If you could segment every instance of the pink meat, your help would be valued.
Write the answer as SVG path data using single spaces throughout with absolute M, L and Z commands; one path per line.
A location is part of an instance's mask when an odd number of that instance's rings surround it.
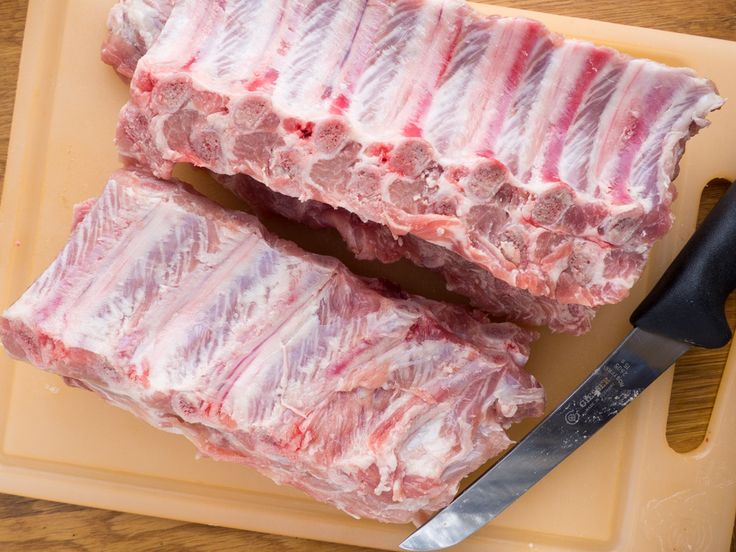
M 445 280 L 448 289 L 469 298 L 473 306 L 488 312 L 493 316 L 531 325 L 547 325 L 554 331 L 580 334 L 589 331 L 594 312 L 591 308 L 577 305 L 565 305 L 545 297 L 535 297 L 526 291 L 510 286 L 479 267 L 446 249 L 410 235 L 395 238 L 387 227 L 373 222 L 363 222 L 354 214 L 340 208 L 335 209 L 326 204 L 311 200 L 303 201 L 273 191 L 246 175 L 225 176 L 212 175 L 223 185 L 258 211 L 271 212 L 315 228 L 333 228 L 337 230 L 349 248 L 359 260 L 378 260 L 389 264 L 404 258 L 416 264 L 439 272 Z
M 222 174 L 248 173 L 279 193 L 346 209 L 364 220 L 386 225 L 394 236 L 410 235 L 451 251 L 510 286 L 560 303 L 592 307 L 621 300 L 639 276 L 652 243 L 670 228 L 674 178 L 685 140 L 706 124 L 705 115 L 722 104 L 712 84 L 687 69 L 677 69 L 553 34 L 537 22 L 515 18 L 483 17 L 458 0 L 178 0 L 153 47 L 140 60 L 132 82 L 132 98 L 121 114 L 117 144 L 125 157 L 167 177 L 175 162 L 190 162 Z
M 108 19 L 108 34 L 102 48 L 102 60 L 112 66 L 122 75 L 128 78 L 132 77 L 139 59 L 147 52 L 159 35 L 171 12 L 177 0 L 120 0 L 111 10 Z
M 0 317 L 0 339 L 11 354 L 64 377 L 69 384 L 95 391 L 110 403 L 126 409 L 159 428 L 187 436 L 205 455 L 250 465 L 277 482 L 292 485 L 351 514 L 391 522 L 405 522 L 442 507 L 454 496 L 461 478 L 510 444 L 504 429 L 519 418 L 541 414 L 543 395 L 537 381 L 523 370 L 533 335 L 511 324 L 491 324 L 481 316 L 456 307 L 401 294 L 376 281 L 359 279 L 334 259 L 303 252 L 293 244 L 271 237 L 250 214 L 225 210 L 181 184 L 165 182 L 131 172 L 117 172 L 99 199 L 77 212 L 73 234 L 61 254 L 21 298 Z
M 581 334 L 589 330 L 594 313 L 591 308 L 573 304 L 563 304 L 549 298 L 535 296 L 498 279 L 482 268 L 447 249 L 433 244 L 409 234 L 397 239 L 386 226 L 371 222 L 364 222 L 357 216 L 341 208 L 334 209 L 326 204 L 309 200 L 302 202 L 295 198 L 272 191 L 246 175 L 230 177 L 214 174 L 218 179 L 234 193 L 260 210 L 267 210 L 296 221 L 320 228 L 331 227 L 336 229 L 356 256 L 361 259 L 391 262 L 404 258 L 424 267 L 434 269 L 442 274 L 449 290 L 469 297 L 473 305 L 488 312 L 496 317 L 537 326 L 548 326 L 554 331 Z M 110 17 L 109 35 L 103 47 L 103 60 L 112 65 L 124 76 L 130 78 L 138 61 L 158 36 L 175 0 L 159 4 L 159 13 L 150 14 L 151 4 L 145 3 L 142 8 L 129 0 L 117 4 Z M 109 56 L 110 44 L 114 44 L 122 56 Z

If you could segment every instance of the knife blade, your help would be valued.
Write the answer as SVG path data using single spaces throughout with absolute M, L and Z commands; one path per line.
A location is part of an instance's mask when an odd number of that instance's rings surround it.
M 499 514 L 568 456 L 613 417 L 671 365 L 689 346 L 681 342 L 637 329 L 632 331 L 616 349 L 579 387 L 483 476 L 471 485 L 452 502 L 401 544 L 401 548 L 415 551 L 434 550 L 449 547 L 461 541 L 482 527 Z
M 449 504 L 410 535 L 400 546 L 403 550 L 420 551 L 444 549 L 460 542 L 491 521 L 577 449 L 629 404 L 692 346 L 715 348 L 725 345 L 732 337 L 725 314 L 725 301 L 736 286 L 736 188 L 732 185 L 696 231 L 648 295 L 631 316 L 632 331 L 575 390 L 509 452 Z

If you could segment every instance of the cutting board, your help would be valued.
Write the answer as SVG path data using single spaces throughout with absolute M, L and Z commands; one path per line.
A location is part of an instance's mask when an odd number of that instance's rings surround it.
M 321 540 L 394 549 L 412 528 L 353 519 L 292 489 L 279 487 L 247 468 L 200 458 L 185 439 L 157 431 L 87 392 L 66 388 L 58 378 L 12 360 L 0 352 L 0 491 L 111 509 Z M 736 354 L 726 366 L 706 439 L 698 449 L 684 455 L 673 452 L 666 443 L 665 428 L 672 375 L 663 377 L 589 443 L 495 521 L 456 549 L 505 551 L 660 550 L 726 550 L 736 507 L 736 446 L 732 437 L 736 414 Z M 127 85 L 97 59 L 110 0 L 33 0 L 28 13 L 6 178 L 0 211 L 0 309 L 12 303 L 56 255 L 67 238 L 73 203 L 100 193 L 107 177 L 118 165 L 112 139 L 118 110 L 127 99 Z M 628 330 L 627 315 L 660 274 L 694 228 L 701 189 L 713 176 L 736 177 L 736 159 L 725 146 L 736 133 L 736 107 L 729 105 L 712 116 L 713 125 L 689 143 L 677 182 L 676 225 L 655 249 L 643 278 L 624 303 L 602 309 L 590 334 L 580 338 L 544 335 L 535 346 L 529 368 L 547 388 L 550 407 L 557 403 Z M 687 65 L 716 82 L 723 96 L 736 98 L 736 43 L 488 6 L 477 7 L 483 12 L 536 17 L 556 31 L 674 65 Z M 332 232 L 311 232 L 276 219 L 266 222 L 279 233 L 293 237 L 308 249 L 336 254 L 361 274 L 389 276 L 413 291 L 448 299 L 435 276 L 402 263 L 390 266 L 353 262 Z M 181 169 L 177 173 L 225 205 L 243 207 L 197 171 Z M 512 436 L 519 439 L 533 424 L 533 420 L 513 428 Z

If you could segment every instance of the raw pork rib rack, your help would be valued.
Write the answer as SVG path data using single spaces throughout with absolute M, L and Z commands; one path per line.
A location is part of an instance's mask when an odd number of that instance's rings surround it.
M 707 123 L 705 116 L 722 104 L 712 84 L 686 69 L 676 69 L 550 33 L 540 23 L 516 18 L 484 17 L 455 0 L 279 0 L 178 0 L 158 37 L 139 61 L 132 82 L 132 98 L 121 114 L 117 141 L 124 156 L 166 178 L 175 162 L 190 162 L 222 174 L 247 173 L 279 193 L 344 209 L 361 219 L 386 226 L 395 237 L 409 235 L 444 249 L 508 285 L 508 294 L 498 303 L 510 318 L 517 312 L 539 312 L 539 322 L 578 333 L 588 327 L 591 308 L 623 299 L 640 274 L 652 243 L 671 227 L 672 185 L 685 141 Z M 528 304 L 543 297 L 544 309 Z
M 357 258 L 389 263 L 405 258 L 420 266 L 432 269 L 443 275 L 448 289 L 468 297 L 473 305 L 497 317 L 537 326 L 547 325 L 554 331 L 582 333 L 589 329 L 594 312 L 591 308 L 573 304 L 566 305 L 546 297 L 533 296 L 527 291 L 516 288 L 497 278 L 481 267 L 449 250 L 408 234 L 397 240 L 388 227 L 369 221 L 365 222 L 349 211 L 312 200 L 303 201 L 273 191 L 245 175 L 228 176 L 213 174 L 216 179 L 238 196 L 260 211 L 275 212 L 284 217 L 318 228 L 335 228 Z M 109 33 L 102 50 L 102 60 L 113 66 L 121 75 L 131 78 L 138 61 L 158 37 L 176 0 L 121 0 L 111 11 L 108 23 Z
M 488 272 L 446 249 L 409 234 L 396 239 L 387 227 L 377 223 L 361 221 L 356 215 L 342 208 L 333 208 L 326 204 L 311 200 L 303 201 L 271 190 L 247 175 L 228 176 L 213 174 L 214 178 L 236 195 L 244 200 L 258 213 L 273 213 L 315 228 L 335 228 L 356 258 L 391 263 L 405 258 L 418 265 L 435 270 L 442 275 L 449 290 L 468 297 L 474 306 L 498 317 L 532 325 L 549 325 L 553 330 L 580 333 L 589 330 L 593 309 L 576 305 L 564 305 L 545 297 L 535 297 L 523 290 L 519 290 L 494 277 Z
M 158 37 L 171 12 L 177 0 L 120 0 L 111 10 L 108 19 L 108 26 L 110 30 L 103 46 L 101 54 L 103 61 L 114 67 L 120 74 L 128 78 L 132 77 L 138 61 L 147 51 Z
M 533 377 L 522 370 L 533 335 L 511 324 L 493 324 L 463 309 L 401 294 L 375 281 L 357 278 L 335 259 L 305 253 L 291 243 L 271 237 L 251 215 L 223 209 L 182 184 L 161 181 L 132 172 L 115 173 L 100 198 L 79 208 L 72 236 L 61 254 L 32 287 L 0 318 L 0 337 L 9 353 L 63 376 L 67 383 L 95 391 L 111 403 L 130 411 L 157 427 L 185 435 L 208 456 L 248 464 L 278 482 L 294 486 L 353 515 L 401 523 L 443 507 L 453 498 L 461 478 L 511 443 L 503 430 L 519 418 L 542 413 L 543 391 Z

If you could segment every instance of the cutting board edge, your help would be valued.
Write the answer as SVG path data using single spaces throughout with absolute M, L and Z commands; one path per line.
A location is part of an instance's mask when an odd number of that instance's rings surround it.
M 49 19 L 38 14 L 45 11 L 38 0 L 31 0 L 25 38 L 10 143 L 6 176 L 6 182 L 19 181 L 32 173 L 33 164 L 29 157 L 29 153 L 24 146 L 31 142 L 32 129 L 28 129 L 22 121 L 30 118 L 23 115 L 30 113 L 33 104 L 32 97 L 41 104 L 40 95 L 52 95 L 51 87 L 36 87 L 33 95 L 25 95 L 28 81 L 38 83 L 49 76 L 43 72 L 43 64 L 38 63 L 38 56 L 29 56 L 27 46 L 32 37 L 42 35 L 48 51 L 54 51 L 50 44 L 53 33 L 42 33 L 37 22 Z M 66 476 L 60 477 L 53 473 L 45 474 L 31 470 L 24 474 L 16 473 L 13 479 L 5 478 L 9 468 L 0 466 L 0 487 L 6 492 L 81 504 L 198 522 L 208 523 L 194 504 L 194 517 L 185 516 L 174 512 L 176 506 L 173 502 L 167 507 L 154 508 L 147 504 L 145 513 L 131 501 L 131 508 L 122 508 L 108 502 L 101 490 L 97 501 L 86 500 L 95 493 L 79 495 L 81 479 Z M 23 194 L 8 193 L 8 189 L 21 187 L 6 186 L 0 207 L 0 250 L 12 250 L 18 237 L 15 225 L 21 217 L 23 203 Z M 294 531 L 284 531 L 282 526 L 274 522 L 275 528 L 266 529 L 249 526 L 248 529 L 257 530 L 321 540 L 325 538 L 324 534 L 308 535 L 301 527 Z M 721 43 L 720 47 L 736 50 L 736 43 L 703 37 L 694 37 L 661 31 L 652 31 L 661 37 L 671 39 L 670 35 L 685 36 L 712 44 Z M 41 490 L 37 493 L 32 490 L 34 476 L 46 478 L 54 484 Z M 552 16 L 535 12 L 522 12 L 526 15 L 541 19 L 582 21 L 562 16 Z M 351 528 L 350 532 L 342 537 L 328 537 L 334 542 L 355 544 L 355 529 Z M 396 544 L 379 544 L 374 541 L 375 533 L 371 530 L 362 544 L 392 549 Z M 0 276 L 0 298 L 9 297 L 7 272 Z M 611 34 L 616 29 L 631 27 L 587 20 L 581 20 L 596 25 L 609 26 Z M 56 4 L 54 9 L 65 9 L 68 0 Z M 91 485 L 97 485 L 101 482 L 88 478 L 82 479 Z M 223 523 L 218 519 L 214 523 L 244 528 L 238 524 Z M 135 490 L 127 485 L 120 488 L 131 492 Z M 154 498 L 160 495 L 160 490 L 150 494 Z M 726 400 L 719 395 L 719 401 Z M 187 497 L 196 501 L 197 497 Z M 110 482 L 104 482 L 103 487 Z M 736 171 L 729 174 L 736 175 Z

